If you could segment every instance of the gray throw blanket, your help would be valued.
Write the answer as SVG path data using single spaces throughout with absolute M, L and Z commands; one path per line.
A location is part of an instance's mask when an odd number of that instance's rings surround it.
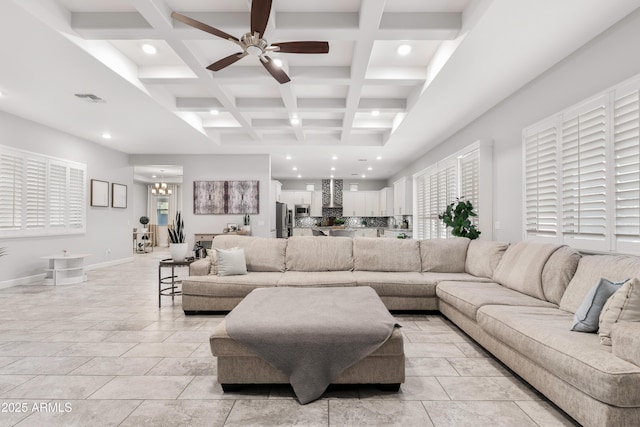
M 254 290 L 237 305 L 225 318 L 227 332 L 232 339 L 243 344 L 276 368 L 288 375 L 292 386 L 300 403 L 306 404 L 320 397 L 330 383 L 346 369 L 376 350 L 391 336 L 396 322 L 373 289 L 369 287 L 322 288 L 283 288 L 262 288 Z

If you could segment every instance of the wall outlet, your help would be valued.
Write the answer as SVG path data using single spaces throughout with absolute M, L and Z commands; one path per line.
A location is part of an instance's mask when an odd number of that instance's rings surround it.
M 496 230 L 500 230 L 501 225 L 500 222 L 501 221 L 495 221 L 494 229 Z

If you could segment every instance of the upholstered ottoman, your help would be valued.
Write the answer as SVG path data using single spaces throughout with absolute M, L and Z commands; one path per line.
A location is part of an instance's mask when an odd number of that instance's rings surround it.
M 217 357 L 217 369 L 218 381 L 225 391 L 235 390 L 246 384 L 291 384 L 301 403 L 307 403 L 319 397 L 329 384 L 375 384 L 386 390 L 398 390 L 405 379 L 404 350 L 401 332 L 373 289 L 366 287 L 342 288 L 271 288 L 254 290 L 214 330 L 210 340 L 212 354 Z M 380 343 L 366 343 L 369 328 L 381 330 L 389 326 L 389 334 L 383 334 Z M 366 354 L 353 362 L 342 360 L 344 354 L 357 353 L 360 345 L 367 347 L 359 355 Z M 254 338 L 254 342 L 247 343 L 242 331 L 233 330 L 243 328 Z M 334 370 L 331 359 L 336 359 L 343 364 Z M 373 318 L 382 318 L 383 328 L 376 326 Z M 321 366 L 319 374 L 311 373 L 317 366 Z M 333 372 L 333 375 L 323 376 L 327 372 Z

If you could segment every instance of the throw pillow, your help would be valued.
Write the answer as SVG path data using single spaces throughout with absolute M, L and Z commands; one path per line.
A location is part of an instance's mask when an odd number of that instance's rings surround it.
M 620 321 L 627 321 L 636 322 L 640 321 L 640 280 L 635 278 L 626 282 L 608 299 L 604 307 L 600 316 L 599 329 L 600 343 L 604 345 L 611 345 L 611 331 L 614 324 Z
M 622 282 L 612 282 L 606 279 L 602 278 L 598 284 L 591 289 L 574 315 L 574 323 L 571 329 L 572 331 L 593 333 L 597 332 L 598 328 L 599 317 L 604 305 L 610 296 L 614 294 L 626 280 Z
M 218 264 L 216 251 L 212 249 L 206 249 L 207 253 L 207 257 L 210 261 L 210 268 L 209 275 L 217 275 L 218 273 Z
M 245 275 L 247 274 L 246 262 L 245 258 L 244 249 L 235 249 L 226 250 L 222 249 L 216 249 L 218 272 L 218 276 Z

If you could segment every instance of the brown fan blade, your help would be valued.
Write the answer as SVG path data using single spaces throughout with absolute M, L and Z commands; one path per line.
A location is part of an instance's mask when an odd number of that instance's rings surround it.
M 184 23 L 200 30 L 206 32 L 224 39 L 230 39 L 239 42 L 239 39 L 233 36 L 215 28 L 196 20 L 176 12 L 172 12 L 171 17 L 176 20 Z
M 274 43 L 271 45 L 279 48 L 277 51 L 284 53 L 311 54 L 325 54 L 329 52 L 329 46 L 328 42 L 324 41 L 297 41 L 293 42 Z
M 214 71 L 218 71 L 236 62 L 249 54 L 246 52 L 240 52 L 235 54 L 230 55 L 208 66 L 207 69 Z
M 252 0 L 251 15 L 251 34 L 259 33 L 259 37 L 262 38 L 266 29 L 267 24 L 270 14 L 272 4 L 272 0 Z
M 266 56 L 262 56 L 260 61 L 270 74 L 281 84 L 289 82 L 290 80 L 289 76 L 279 67 L 272 61 L 270 57 Z

